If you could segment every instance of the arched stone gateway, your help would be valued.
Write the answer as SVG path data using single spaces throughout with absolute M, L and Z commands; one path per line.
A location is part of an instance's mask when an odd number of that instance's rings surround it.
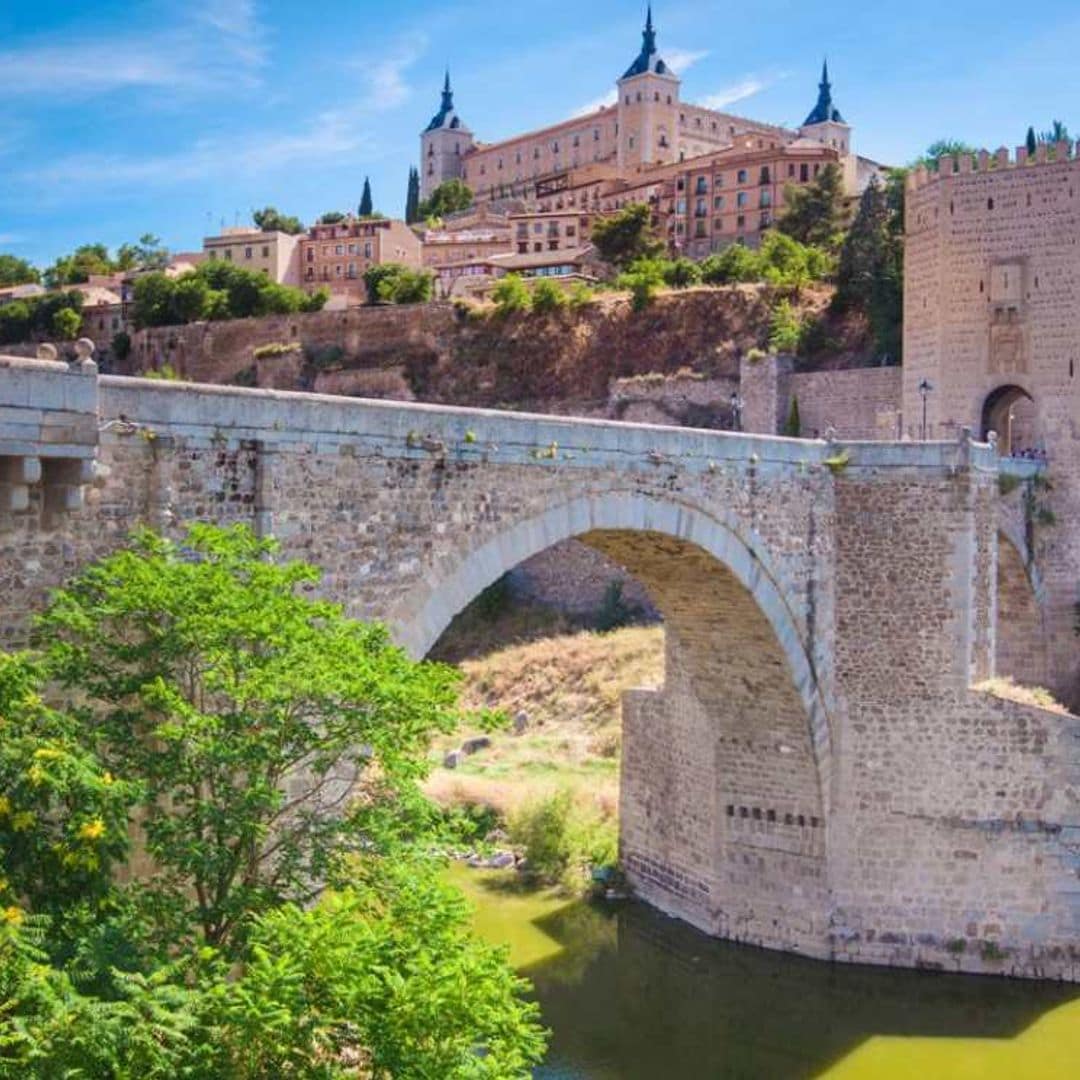
M 643 583 L 666 621 L 666 684 L 659 691 L 631 691 L 624 696 L 621 786 L 622 854 L 628 876 L 640 893 L 712 933 L 773 945 L 796 946 L 799 938 L 789 927 L 811 928 L 824 937 L 827 920 L 826 825 L 831 753 L 828 701 L 762 539 L 733 519 L 632 492 L 618 492 L 595 498 L 575 500 L 518 523 L 431 578 L 420 614 L 398 634 L 415 655 L 423 655 L 456 613 L 505 572 L 553 544 L 574 536 L 610 557 Z
M 714 934 L 839 960 L 1080 978 L 1080 719 L 972 690 L 1011 649 L 1000 620 L 1010 618 L 1013 585 L 1032 562 L 999 542 L 999 531 L 1023 517 L 998 485 L 999 461 L 990 447 L 970 442 L 833 443 L 106 377 L 86 357 L 71 365 L 0 358 L 0 635 L 8 647 L 24 642 L 26 620 L 53 586 L 118 545 L 141 523 L 176 535 L 187 521 L 242 522 L 280 541 L 284 555 L 323 567 L 322 590 L 357 617 L 385 619 L 415 655 L 423 655 L 455 613 L 506 570 L 572 536 L 610 555 L 646 584 L 666 619 L 667 683 L 656 692 L 631 691 L 625 699 L 620 843 L 627 872 L 642 897 Z M 1010 462 L 1013 473 L 1029 477 L 1039 464 Z
M 1001 453 L 1007 455 L 1034 448 L 1038 438 L 1035 403 L 1030 393 L 1019 385 L 1007 384 L 998 387 L 989 393 L 983 403 L 981 415 L 981 438 L 986 440 L 991 432 L 996 432 Z

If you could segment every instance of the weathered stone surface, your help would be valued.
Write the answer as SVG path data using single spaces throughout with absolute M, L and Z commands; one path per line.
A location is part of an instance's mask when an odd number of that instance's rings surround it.
M 0 459 L 41 457 L 25 508 L 0 510 L 0 625 L 7 645 L 24 641 L 26 618 L 55 586 L 145 521 L 174 534 L 188 521 L 245 522 L 280 539 L 284 553 L 324 567 L 322 589 L 356 616 L 384 618 L 413 655 L 424 656 L 454 615 L 505 571 L 570 537 L 599 550 L 643 583 L 666 621 L 666 685 L 624 699 L 621 852 L 628 877 L 645 898 L 714 934 L 820 957 L 1037 975 L 1078 977 L 1080 788 L 1080 719 L 977 694 L 969 687 L 993 673 L 998 648 L 999 532 L 1009 518 L 992 449 L 969 443 L 839 444 L 449 408 L 100 377 L 80 412 L 97 414 L 96 442 L 62 451 L 46 440 L 28 448 L 0 440 Z M 43 411 L 31 387 L 40 373 L 59 411 L 73 411 L 60 378 L 86 382 L 84 375 L 27 367 L 0 389 L 0 409 Z M 88 477 L 84 461 L 97 462 L 82 506 L 50 495 Z M 35 469 L 13 465 L 7 475 L 30 479 Z M 957 938 L 971 943 L 960 955 L 947 948 Z

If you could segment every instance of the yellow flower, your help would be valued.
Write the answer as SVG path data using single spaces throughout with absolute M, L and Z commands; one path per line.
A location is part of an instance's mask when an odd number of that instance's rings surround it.
M 108 786 L 114 783 L 114 778 L 110 772 L 106 771 L 103 775 L 102 780 L 105 785 Z
M 28 771 L 27 775 L 30 782 L 36 786 L 41 784 L 45 778 L 45 773 L 38 764 L 34 764 Z
M 17 832 L 25 831 L 31 827 L 35 821 L 35 815 L 29 811 L 23 811 L 12 816 L 12 829 Z
M 10 801 L 7 796 L 0 795 L 0 817 L 6 816 L 11 811 Z
M 12 925 L 20 925 L 24 919 L 24 913 L 19 907 L 12 905 L 4 909 L 3 914 L 5 921 Z
M 62 751 L 52 748 L 38 748 L 34 753 L 35 760 L 54 760 L 63 756 Z
M 77 834 L 80 839 L 91 841 L 99 840 L 105 833 L 106 829 L 105 823 L 99 818 L 95 818 L 90 821 L 83 824 L 79 829 Z

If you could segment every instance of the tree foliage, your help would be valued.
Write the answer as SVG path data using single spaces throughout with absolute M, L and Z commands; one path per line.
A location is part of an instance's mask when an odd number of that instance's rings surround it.
M 51 320 L 51 329 L 54 335 L 61 340 L 68 341 L 74 340 L 77 335 L 82 323 L 82 318 L 79 312 L 69 307 L 64 307 L 56 311 Z
M 321 310 L 329 296 L 324 289 L 310 295 L 299 289 L 270 281 L 265 275 L 236 266 L 224 260 L 210 260 L 199 265 L 194 271 L 173 277 L 161 272 L 146 274 L 137 279 L 134 286 L 133 319 L 138 328 L 183 324 L 195 321 L 240 318 Z
M 346 213 L 339 211 L 330 211 L 322 214 L 318 220 L 320 224 L 329 225 L 343 223 L 346 219 Z
M 80 292 L 73 290 L 53 292 L 45 295 L 11 302 L 0 306 L 0 344 L 23 342 L 36 337 L 49 337 L 56 334 L 55 318 L 61 310 L 70 310 L 78 317 L 84 302 Z
M 374 211 L 373 199 L 369 177 L 365 176 L 361 200 L 358 209 L 358 215 L 362 218 L 371 216 Z
M 414 167 L 410 167 L 407 189 L 407 195 L 405 205 L 405 222 L 413 225 L 421 219 L 420 210 L 420 178 L 419 171 Z
M 955 157 L 978 152 L 972 145 L 961 140 L 948 138 L 938 140 L 931 144 L 921 156 L 913 163 L 911 167 L 923 166 L 931 171 L 938 171 L 941 159 L 946 156 Z
M 861 310 L 868 317 L 878 353 L 898 360 L 901 346 L 903 307 L 903 210 L 902 201 L 903 177 L 896 177 L 886 187 L 875 181 L 868 186 L 861 199 L 858 211 L 844 242 L 837 271 L 837 290 L 833 304 L 835 310 Z
M 135 243 L 124 244 L 119 248 L 115 257 L 111 255 L 106 245 L 99 243 L 81 245 L 71 254 L 59 257 L 44 273 L 45 284 L 53 290 L 64 286 L 85 283 L 93 275 L 107 275 L 137 269 L 161 269 L 168 263 L 169 253 L 156 236 L 146 233 Z
M 399 263 L 385 263 L 371 266 L 362 274 L 369 304 L 382 303 L 405 304 L 425 303 L 432 300 L 434 277 L 431 271 L 411 268 Z
M 37 268 L 26 260 L 10 254 L 0 254 L 0 287 L 24 284 L 35 284 L 40 282 L 41 275 Z
M 462 180 L 455 178 L 444 182 L 436 188 L 428 199 L 418 203 L 418 219 L 423 220 L 447 217 L 447 215 L 469 209 L 473 204 L 473 192 Z
M 281 232 L 296 236 L 306 230 L 299 217 L 286 215 L 273 206 L 269 205 L 260 210 L 252 211 L 252 221 L 257 228 L 264 232 Z
M 803 244 L 836 251 L 846 222 L 843 174 L 837 163 L 828 163 L 813 181 L 806 185 L 788 185 L 784 195 L 785 209 L 777 223 L 777 229 Z
M 337 606 L 315 598 L 319 575 L 310 565 L 279 561 L 275 547 L 244 529 L 195 526 L 177 544 L 145 531 L 56 594 L 37 627 L 41 657 L 0 655 L 0 1075 L 40 1080 L 62 1076 L 269 1080 L 280 1077 L 524 1077 L 543 1051 L 538 1015 L 500 953 L 472 939 L 462 900 L 439 881 L 422 852 L 435 820 L 418 793 L 431 737 L 456 723 L 456 673 L 409 660 L 381 626 L 352 622 Z M 46 684 L 64 706 L 44 702 Z
M 631 264 L 643 259 L 659 258 L 664 252 L 664 243 L 652 229 L 650 208 L 645 203 L 636 203 L 608 216 L 599 219 L 593 225 L 590 239 L 603 260 L 621 270 L 627 270 Z
M 722 251 L 706 258 L 701 264 L 702 280 L 708 284 L 724 284 L 762 282 L 784 287 L 800 288 L 812 282 L 828 279 L 833 274 L 835 261 L 831 255 L 820 248 L 801 243 L 785 234 L 770 229 L 763 237 L 757 250 L 738 243 L 730 245 Z

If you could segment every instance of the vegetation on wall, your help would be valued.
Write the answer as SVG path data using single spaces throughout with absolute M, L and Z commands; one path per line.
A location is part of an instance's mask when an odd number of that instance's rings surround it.
M 413 269 L 399 263 L 385 263 L 371 266 L 364 272 L 363 276 L 369 304 L 381 303 L 408 304 L 424 303 L 432 300 L 434 277 L 430 271 Z
M 454 213 L 469 209 L 473 204 L 473 192 L 464 181 L 454 178 L 439 185 L 428 199 L 422 201 L 418 204 L 417 215 L 419 220 L 438 219 Z
M 10 344 L 29 340 L 36 336 L 47 337 L 57 333 L 57 317 L 61 311 L 70 311 L 73 317 L 81 321 L 81 312 L 83 305 L 82 294 L 76 291 L 50 293 L 46 295 L 13 301 L 0 306 L 0 344 Z M 64 315 L 69 327 L 72 319 Z
M 544 1048 L 537 1012 L 500 954 L 472 939 L 461 899 L 438 881 L 424 853 L 441 825 L 419 791 L 431 738 L 456 726 L 456 674 L 445 666 L 410 661 L 381 626 L 352 622 L 334 605 L 310 597 L 320 575 L 309 565 L 279 562 L 275 547 L 244 530 L 196 526 L 179 545 L 145 532 L 57 593 L 38 626 L 39 653 L 0 656 L 0 711 L 5 727 L 0 753 L 0 1073 L 37 1080 L 65 1076 L 168 1076 L 252 1080 L 286 1076 L 524 1076 Z M 355 799 L 345 799 L 340 775 L 356 777 Z M 130 832 L 134 820 L 140 823 L 137 853 Z
M 664 243 L 656 234 L 651 223 L 651 209 L 644 203 L 634 203 L 615 213 L 598 219 L 593 225 L 590 238 L 600 257 L 618 270 L 627 270 L 634 263 L 644 259 L 661 258 L 665 249 Z

